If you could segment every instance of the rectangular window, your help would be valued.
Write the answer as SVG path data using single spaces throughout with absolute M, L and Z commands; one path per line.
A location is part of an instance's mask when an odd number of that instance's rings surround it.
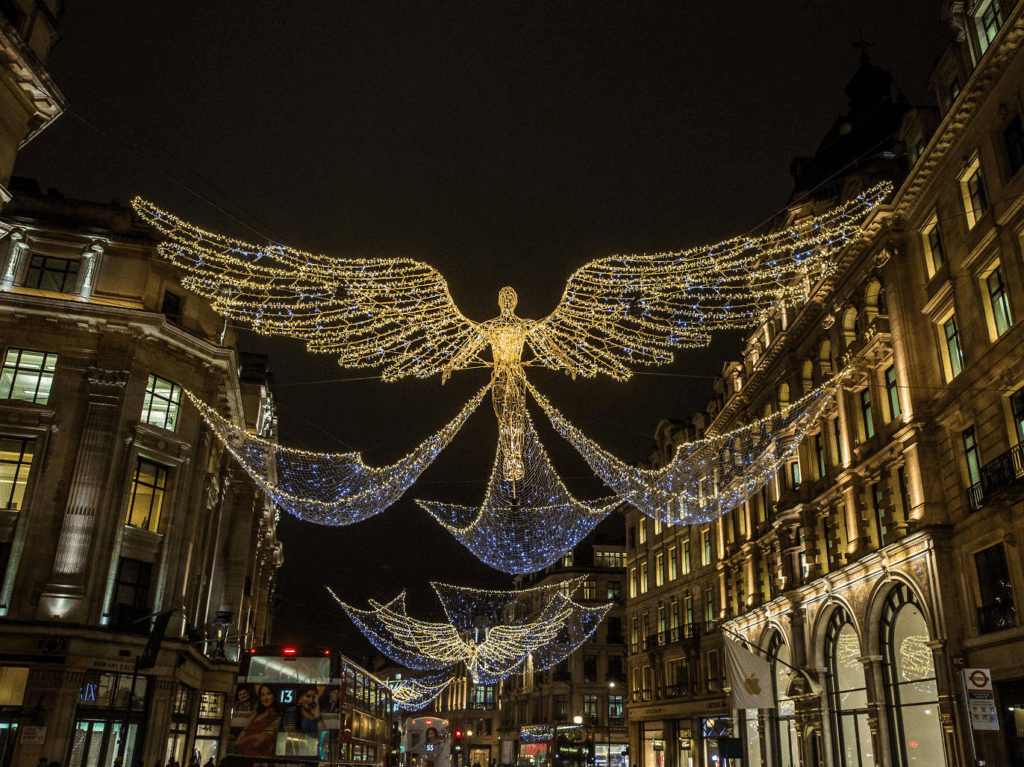
M 597 599 L 597 585 L 596 580 L 590 579 L 584 580 L 582 591 L 582 598 L 585 600 L 590 600 L 592 601 Z
M 660 587 L 660 586 L 664 585 L 664 571 L 665 562 L 664 553 L 659 552 L 656 556 L 655 579 L 656 586 Z
M 150 628 L 149 623 L 145 618 L 151 613 L 149 595 L 152 570 L 152 564 L 137 559 L 122 557 L 119 561 L 117 574 L 111 623 L 111 627 L 126 632 L 138 634 L 147 634 Z
M 674 546 L 669 549 L 669 572 L 668 576 L 669 580 L 675 580 L 678 576 L 678 549 Z
M 607 620 L 608 625 L 607 634 L 607 642 L 611 644 L 623 644 L 622 623 L 622 619 L 619 617 L 609 617 Z
M 648 566 L 647 562 L 642 562 L 640 565 L 640 593 L 642 594 L 648 592 Z
M 23 508 L 25 492 L 34 454 L 35 440 L 3 436 L 0 440 L 0 508 L 16 510 Z M 0 570 L 0 581 L 4 573 Z
M 1018 443 L 1024 443 L 1024 388 L 1016 391 L 1010 398 L 1010 402 L 1011 414 Z
M 997 267 L 985 278 L 991 313 L 991 318 L 996 337 L 1001 336 L 1013 323 L 1008 296 L 1001 272 L 1001 268 Z
M 688 633 L 692 633 L 692 627 L 695 621 L 694 604 L 693 597 L 687 596 L 684 600 L 684 606 L 686 626 L 688 627 Z
M 132 484 L 131 495 L 126 524 L 153 532 L 158 530 L 166 486 L 167 468 L 139 457 Z
M 861 391 L 859 396 L 862 419 L 862 425 L 865 439 L 870 439 L 875 436 L 870 390 L 866 388 Z
M 691 545 L 689 539 L 683 541 L 683 573 L 686 574 L 690 573 L 692 569 L 691 552 Z
M 564 554 L 562 558 L 561 565 L 563 567 L 573 567 L 574 560 L 574 556 L 572 551 L 571 551 Z
M 1011 176 L 1015 175 L 1024 164 L 1024 131 L 1022 127 L 1021 118 L 1017 114 L 1003 131 L 1003 139 Z
M 583 699 L 583 711 L 585 720 L 595 724 L 598 720 L 598 696 L 594 694 L 584 694 Z
M 622 720 L 624 710 L 623 705 L 623 697 L 620 695 L 609 695 L 609 706 L 608 713 L 609 717 L 612 722 L 618 722 Z
M 709 650 L 707 656 L 707 682 L 709 691 L 717 691 L 719 688 L 719 650 Z
M 616 580 L 607 582 L 606 599 L 611 600 L 621 600 L 621 586 L 620 581 Z
M 998 0 L 992 0 L 978 18 L 977 31 L 981 54 L 984 54 L 996 36 L 1003 23 L 1002 15 Z
M 712 562 L 712 555 L 711 532 L 709 528 L 702 531 L 702 548 L 703 556 L 702 565 L 710 565 Z
M 565 721 L 568 717 L 568 694 L 555 694 L 553 697 L 553 710 L 555 721 Z
M 708 587 L 705 592 L 705 619 L 709 624 L 715 620 L 715 595 L 713 587 Z
M 634 616 L 632 620 L 631 631 L 631 652 L 635 654 L 639 651 L 640 642 L 639 623 L 639 617 Z
M 0 666 L 0 707 L 21 707 L 24 701 L 30 669 L 30 667 Z M 7 731 L 5 735 L 10 733 L 11 728 L 9 724 L 5 723 Z
M 946 353 L 944 361 L 948 364 L 947 377 L 950 381 L 963 371 L 963 352 L 955 315 L 951 315 L 942 325 L 942 331 L 944 336 Z
M 883 494 L 881 482 L 871 484 L 870 491 L 871 500 L 879 547 L 884 546 L 884 536 L 888 532 L 883 520 L 884 513 L 883 504 Z
M 639 523 L 638 530 L 638 541 L 640 545 L 646 544 L 647 538 L 647 524 L 645 519 L 641 519 Z
M 56 292 L 66 294 L 73 294 L 77 286 L 80 260 L 40 255 L 32 255 L 25 282 L 25 287 Z
M 654 535 L 656 536 L 662 534 L 663 528 L 663 523 L 660 519 L 655 519 L 653 523 L 654 525 Z
M 980 468 L 981 464 L 979 450 L 975 435 L 973 425 L 962 432 L 962 439 L 967 471 L 969 486 L 974 486 L 980 484 Z
M 980 604 L 978 608 L 979 626 L 980 633 L 987 633 L 1012 627 L 1016 625 L 1015 609 L 1012 584 L 1003 544 L 1000 543 L 974 554 L 979 587 Z
M 935 274 L 945 263 L 945 256 L 941 232 L 936 213 L 923 231 L 924 237 L 924 246 L 926 257 L 926 264 L 929 278 Z
M 583 657 L 583 678 L 584 683 L 597 683 L 597 663 L 598 659 L 596 655 L 588 654 Z
M 638 581 L 637 568 L 635 567 L 630 568 L 629 591 L 629 595 L 631 599 L 636 597 L 638 593 Z
M 46 404 L 51 391 L 57 359 L 57 354 L 10 348 L 6 353 L 3 366 L 0 370 L 0 398 L 26 401 L 41 404 Z
M 946 102 L 944 111 L 949 109 L 956 100 L 960 94 L 962 89 L 958 76 L 954 76 L 946 88 Z
M 181 315 L 181 297 L 170 291 L 165 291 L 161 305 L 160 313 L 164 315 L 168 321 L 176 324 L 180 323 Z
M 903 514 L 903 520 L 906 521 L 910 518 L 911 505 L 908 485 L 906 479 L 906 475 L 905 468 L 901 466 L 897 470 L 897 483 L 898 483 Z
M 898 393 L 898 387 L 894 365 L 885 370 L 884 376 L 885 384 L 889 406 L 890 418 L 894 419 L 901 415 L 901 408 Z
M 979 160 L 975 159 L 961 178 L 960 184 L 963 201 L 969 229 L 974 227 L 985 214 L 988 208 L 988 201 L 982 172 Z
M 142 408 L 141 420 L 146 423 L 173 431 L 175 430 L 180 404 L 182 391 L 178 385 L 154 375 L 150 375 L 148 380 Z
M 799 489 L 802 480 L 799 461 L 794 461 L 789 464 L 790 468 L 790 476 L 791 486 L 794 490 Z
M 818 473 L 818 478 L 823 478 L 826 474 L 826 465 L 824 443 L 823 434 L 820 432 L 814 436 L 814 444 L 816 460 L 816 464 Z
M 832 426 L 835 452 L 836 466 L 842 465 L 844 459 L 843 456 L 843 446 L 842 433 L 840 419 L 837 417 L 832 420 Z

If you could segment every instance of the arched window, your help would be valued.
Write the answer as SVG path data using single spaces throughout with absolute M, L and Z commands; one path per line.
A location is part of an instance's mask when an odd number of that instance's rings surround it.
M 850 306 L 844 311 L 842 323 L 842 333 L 845 347 L 847 347 L 855 341 L 856 337 L 860 330 L 859 326 L 858 313 L 855 307 Z
M 768 653 L 772 669 L 774 699 L 777 706 L 770 711 L 770 725 L 771 749 L 774 754 L 774 763 L 780 767 L 798 767 L 800 763 L 794 701 L 785 694 L 791 670 L 787 664 L 791 663 L 790 650 L 783 640 L 781 633 L 776 631 L 772 636 L 768 646 Z
M 945 761 L 932 650 L 927 646 L 929 631 L 919 604 L 910 589 L 901 583 L 891 592 L 883 608 L 881 623 L 881 639 L 883 666 L 893 754 L 893 764 L 902 767 L 919 764 L 942 765 Z
M 881 305 L 881 296 L 882 288 L 881 283 L 877 280 L 873 280 L 867 284 L 865 291 L 865 316 L 869 325 L 879 313 L 885 313 Z
M 808 359 L 803 362 L 802 369 L 802 379 L 803 393 L 806 394 L 810 393 L 813 387 L 813 380 L 814 366 L 812 360 Z
M 866 682 L 864 667 L 859 659 L 862 655 L 858 636 L 848 612 L 841 608 L 833 613 L 826 632 L 826 655 L 829 671 L 828 677 L 829 699 L 832 713 L 833 746 L 835 757 L 835 764 L 844 767 L 874 767 L 875 761 L 868 721 Z
M 779 388 L 778 395 L 780 412 L 790 405 L 790 387 L 788 383 L 782 383 Z
M 829 339 L 824 339 L 820 345 L 818 358 L 821 372 L 823 376 L 831 375 L 832 370 L 831 353 L 831 343 Z

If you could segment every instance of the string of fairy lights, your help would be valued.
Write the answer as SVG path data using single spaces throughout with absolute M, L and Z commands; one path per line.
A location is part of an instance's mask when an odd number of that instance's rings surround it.
M 685 443 L 676 447 L 672 459 L 661 469 L 637 468 L 615 457 L 577 429 L 542 395 L 531 386 L 530 391 L 550 419 L 555 429 L 576 449 L 599 478 L 620 497 L 648 516 L 668 524 L 686 525 L 710 521 L 736 508 L 766 485 L 792 457 L 797 446 L 832 403 L 846 373 L 840 373 L 793 404 L 728 433 Z
M 570 494 L 548 458 L 531 421 L 526 418 L 522 454 L 524 477 L 517 481 L 508 481 L 502 471 L 502 448 L 499 444 L 485 497 L 479 508 L 417 499 L 416 503 L 426 511 L 476 557 L 493 568 L 513 575 L 536 572 L 555 563 L 581 540 L 621 502 L 614 497 L 591 503 L 578 500 Z
M 398 500 L 449 443 L 479 404 L 487 390 L 486 386 L 476 394 L 453 420 L 400 460 L 388 466 L 377 468 L 366 466 L 358 452 L 336 454 L 312 452 L 283 447 L 275 442 L 255 436 L 223 417 L 189 390 L 183 390 L 221 443 L 228 449 L 241 466 L 277 506 L 306 521 L 333 526 L 354 524 L 381 513 Z
M 500 316 L 485 322 L 470 321 L 456 307 L 443 276 L 429 265 L 407 258 L 338 259 L 277 245 L 257 246 L 202 230 L 138 198 L 132 202 L 138 214 L 167 238 L 159 253 L 184 271 L 183 285 L 211 301 L 214 310 L 261 333 L 303 339 L 311 352 L 334 354 L 342 367 L 379 367 L 384 381 L 441 374 L 443 383 L 454 371 L 489 366 L 493 376 L 452 421 L 394 465 L 368 468 L 358 453 L 330 454 L 296 450 L 253 436 L 186 391 L 219 440 L 276 505 L 305 520 L 328 525 L 349 525 L 381 513 L 400 498 L 455 436 L 489 389 L 498 423 L 498 447 L 486 497 L 478 508 L 422 501 L 418 503 L 483 562 L 509 573 L 536 572 L 570 550 L 621 500 L 666 523 L 681 524 L 710 520 L 738 506 L 770 480 L 834 397 L 839 377 L 787 408 L 730 433 L 678 446 L 671 463 L 657 471 L 636 469 L 607 452 L 569 423 L 526 379 L 525 367 L 542 367 L 588 377 L 604 374 L 627 381 L 635 366 L 671 363 L 675 349 L 707 345 L 715 331 L 756 328 L 770 312 L 804 301 L 817 281 L 835 268 L 837 253 L 861 234 L 861 220 L 893 191 L 885 182 L 835 208 L 767 236 L 735 238 L 710 247 L 646 255 L 617 255 L 588 262 L 571 276 L 553 313 L 539 320 L 516 317 L 517 294 L 508 286 L 499 293 Z M 583 606 L 572 600 L 572 583 L 538 591 L 498 592 L 434 585 L 449 621 L 437 624 L 409 617 L 404 594 L 362 610 L 337 601 L 379 651 L 411 669 L 442 674 L 463 663 L 475 681 L 489 683 L 530 668 L 544 669 L 562 660 L 591 635 L 611 605 Z M 525 407 L 529 390 L 553 424 L 618 498 L 581 502 L 570 495 L 549 461 Z M 409 705 L 422 704 L 440 681 L 407 686 Z
M 413 618 L 407 614 L 404 592 L 386 605 L 370 599 L 370 609 L 364 610 L 348 605 L 331 592 L 346 613 L 382 654 L 409 668 L 438 671 L 464 665 L 475 683 L 494 683 L 527 668 L 544 669 L 560 662 L 591 636 L 612 605 L 584 606 L 573 601 L 571 584 L 531 591 L 528 596 L 518 591 L 492 591 L 434 584 L 448 618 L 448 622 L 430 622 Z M 482 604 L 497 606 L 496 612 L 485 614 L 479 611 Z M 524 615 L 522 609 L 528 602 L 532 608 Z
M 446 673 L 413 677 L 406 676 L 399 679 L 387 679 L 386 683 L 391 690 L 394 703 L 397 707 L 407 711 L 414 711 L 423 709 L 435 700 L 454 679 L 454 674 Z

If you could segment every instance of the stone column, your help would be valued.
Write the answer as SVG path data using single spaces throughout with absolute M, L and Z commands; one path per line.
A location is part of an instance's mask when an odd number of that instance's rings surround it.
M 5 290 L 13 287 L 20 271 L 22 262 L 29 249 L 24 232 L 20 230 L 14 230 L 9 235 L 10 244 L 0 288 Z
M 111 479 L 119 413 L 129 373 L 125 370 L 107 370 L 93 367 L 87 372 L 88 398 L 81 440 L 69 486 L 66 506 L 50 581 L 40 596 L 37 617 L 42 620 L 68 620 L 85 623 L 87 577 L 91 552 L 94 546 L 93 535 L 97 514 L 101 507 Z
M 853 561 L 868 553 L 870 540 L 864 527 L 861 510 L 862 506 L 861 502 L 862 482 L 858 476 L 854 475 L 847 478 L 842 489 L 848 540 L 847 551 L 847 562 Z
M 890 735 L 882 667 L 882 655 L 866 655 L 857 659 L 864 667 L 866 685 L 868 720 L 877 767 L 891 767 Z

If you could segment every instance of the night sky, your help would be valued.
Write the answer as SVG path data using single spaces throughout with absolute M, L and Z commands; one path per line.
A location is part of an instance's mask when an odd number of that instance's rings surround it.
M 325 0 L 131 3 L 71 0 L 49 70 L 70 101 L 69 112 L 23 150 L 15 172 L 76 198 L 127 203 L 137 193 L 205 228 L 260 243 L 270 240 L 337 256 L 409 256 L 439 268 L 463 314 L 480 322 L 497 315 L 497 291 L 509 284 L 520 294 L 519 315 L 539 319 L 553 310 L 570 273 L 590 259 L 618 253 L 655 252 L 708 244 L 753 229 L 788 203 L 792 157 L 811 154 L 847 102 L 842 90 L 858 66 L 862 35 L 873 62 L 893 72 L 897 86 L 914 104 L 932 104 L 926 87 L 933 63 L 952 37 L 937 0 L 695 3 L 665 2 L 344 2 Z M 405 587 L 423 615 L 430 609 L 429 579 L 500 588 L 509 580 L 479 563 L 409 499 L 413 498 L 480 503 L 495 450 L 495 421 L 488 401 L 404 500 L 376 519 L 348 528 L 321 528 L 286 517 L 278 528 L 286 551 L 279 587 L 278 637 L 356 648 L 357 633 L 323 591 L 326 583 L 348 600 L 388 599 Z M 330 358 L 307 355 L 300 342 L 246 337 L 241 348 L 272 355 L 282 443 L 314 450 L 362 450 L 371 465 L 395 460 L 449 420 L 488 376 L 482 371 L 463 372 L 442 388 L 436 378 L 383 385 L 370 370 L 341 369 Z M 576 425 L 629 461 L 646 458 L 661 418 L 688 418 L 713 396 L 711 385 L 724 360 L 738 357 L 740 336 L 734 335 L 624 384 L 531 371 L 530 377 Z M 544 422 L 540 434 L 572 490 L 585 499 L 603 495 L 601 486 Z

